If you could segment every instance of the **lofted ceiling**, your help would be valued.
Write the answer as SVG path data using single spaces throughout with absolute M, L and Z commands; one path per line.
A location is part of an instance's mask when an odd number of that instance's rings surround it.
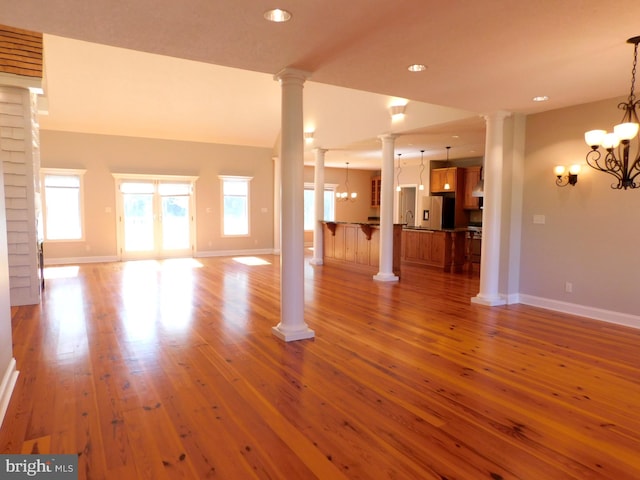
M 443 159 L 446 145 L 451 145 L 451 158 L 476 157 L 484 154 L 484 122 L 480 115 L 499 110 L 527 114 L 623 95 L 629 90 L 633 48 L 625 40 L 640 33 L 637 20 L 640 9 L 638 0 L 538 0 L 534 2 L 496 0 L 444 2 L 435 0 L 185 0 L 131 0 L 123 3 L 110 0 L 0 0 L 0 23 L 45 33 L 45 83 L 49 114 L 40 118 L 41 128 L 48 129 L 246 145 L 273 148 L 280 132 L 280 87 L 272 76 L 288 66 L 311 72 L 304 91 L 304 128 L 315 130 L 314 141 L 307 146 L 306 161 L 312 162 L 311 148 L 327 148 L 326 165 L 335 167 L 351 161 L 353 168 L 380 168 L 380 146 L 377 135 L 397 132 L 396 151 L 417 161 L 423 148 L 427 159 Z M 288 23 L 276 24 L 263 20 L 264 11 L 275 6 L 291 11 L 294 17 Z M 395 98 L 409 100 L 403 121 L 392 123 L 388 108 Z M 427 64 L 426 72 L 410 73 L 406 66 L 415 63 Z M 549 101 L 534 103 L 533 96 L 548 95 Z

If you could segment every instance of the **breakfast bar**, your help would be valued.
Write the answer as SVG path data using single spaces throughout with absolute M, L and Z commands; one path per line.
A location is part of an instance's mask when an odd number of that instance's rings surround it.
M 380 252 L 380 229 L 379 224 L 365 222 L 361 223 L 355 222 L 334 222 L 324 221 L 323 226 L 323 263 L 346 266 L 373 274 L 378 273 Z M 394 223 L 393 234 L 393 274 L 400 276 L 402 225 Z

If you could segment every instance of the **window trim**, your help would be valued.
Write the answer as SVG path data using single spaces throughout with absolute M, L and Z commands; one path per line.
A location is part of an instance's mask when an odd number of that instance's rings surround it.
M 226 175 L 218 175 L 220 182 L 220 233 L 221 238 L 245 238 L 251 236 L 251 205 L 250 196 L 251 190 L 250 186 L 254 176 Z M 225 220 L 224 189 L 224 185 L 225 181 L 243 182 L 247 184 L 247 193 L 246 197 L 247 201 L 247 234 L 225 234 L 224 225 Z
M 85 169 L 75 169 L 42 167 L 39 169 L 41 198 L 42 208 L 42 224 L 43 240 L 48 243 L 79 242 L 86 241 L 85 203 L 84 176 L 87 170 Z M 75 176 L 79 177 L 79 190 L 78 199 L 80 230 L 80 238 L 54 239 L 48 238 L 47 225 L 47 199 L 45 181 L 45 176 Z

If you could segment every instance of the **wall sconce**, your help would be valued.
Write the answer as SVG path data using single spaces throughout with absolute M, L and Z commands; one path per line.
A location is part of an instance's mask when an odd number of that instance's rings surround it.
M 569 167 L 569 171 L 565 175 L 566 168 L 560 165 L 555 167 L 554 172 L 557 178 L 556 181 L 556 185 L 563 187 L 567 185 L 571 185 L 573 186 L 577 183 L 578 179 L 578 175 L 581 169 L 580 165 L 575 164 Z

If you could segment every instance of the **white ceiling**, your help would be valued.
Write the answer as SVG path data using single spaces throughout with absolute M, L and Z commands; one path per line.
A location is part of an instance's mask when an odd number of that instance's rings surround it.
M 287 66 L 311 72 L 304 94 L 305 127 L 316 131 L 312 147 L 327 148 L 326 165 L 340 165 L 349 160 L 354 168 L 376 168 L 380 162 L 379 133 L 400 133 L 396 151 L 417 159 L 425 148 L 425 159 L 444 159 L 445 145 L 452 145 L 451 158 L 481 156 L 484 151 L 483 121 L 479 114 L 500 110 L 522 113 L 532 113 L 626 94 L 629 89 L 633 47 L 625 39 L 640 34 L 638 0 L 537 0 L 533 2 L 510 0 L 461 0 L 453 3 L 433 0 L 217 0 L 131 0 L 123 3 L 110 0 L 0 0 L 0 23 L 45 33 L 46 94 L 49 102 L 49 115 L 41 118 L 41 127 L 50 129 L 273 147 L 280 131 L 280 87 L 272 76 Z M 292 11 L 293 19 L 283 25 L 264 21 L 263 11 L 275 6 Z M 387 109 L 395 96 L 409 100 L 404 121 L 392 123 Z M 426 63 L 427 71 L 413 75 L 405 68 L 412 63 Z M 533 103 L 535 95 L 548 95 L 549 102 Z

